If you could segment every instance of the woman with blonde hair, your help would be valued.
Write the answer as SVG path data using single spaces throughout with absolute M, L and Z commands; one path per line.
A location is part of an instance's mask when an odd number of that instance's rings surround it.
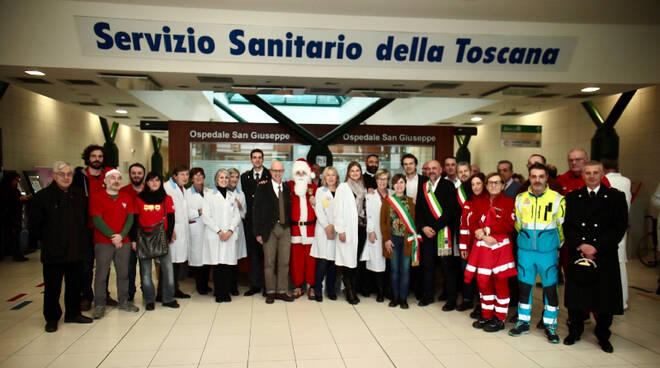
M 335 207 L 334 200 L 339 178 L 337 170 L 333 166 L 328 166 L 323 171 L 321 175 L 321 185 L 317 190 L 315 194 L 316 203 L 315 205 L 316 223 L 315 236 L 313 244 L 310 251 L 310 255 L 316 259 L 315 280 L 314 290 L 315 294 L 314 299 L 319 302 L 323 301 L 322 287 L 325 276 L 326 291 L 328 298 L 335 301 L 337 297 L 335 290 L 336 277 L 335 254 L 335 241 L 337 236 L 334 224 L 334 213 Z

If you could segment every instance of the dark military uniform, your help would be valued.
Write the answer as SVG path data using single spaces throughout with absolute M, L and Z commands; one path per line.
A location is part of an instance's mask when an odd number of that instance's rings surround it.
M 253 169 L 245 172 L 240 176 L 241 187 L 246 199 L 246 214 L 244 222 L 244 226 L 247 249 L 250 260 L 250 287 L 255 289 L 264 287 L 264 280 L 262 272 L 263 266 L 263 250 L 261 245 L 257 243 L 256 239 L 253 233 L 253 225 L 252 221 L 254 208 L 254 198 L 258 182 L 269 181 L 271 177 L 269 170 L 264 167 L 258 179 L 255 176 Z
M 565 244 L 569 253 L 568 273 L 565 286 L 565 305 L 569 311 L 569 334 L 576 337 L 580 336 L 584 329 L 582 309 L 593 311 L 597 322 L 595 332 L 599 342 L 608 341 L 611 334 L 609 330 L 613 314 L 623 314 L 622 295 L 618 255 L 618 244 L 626 231 L 628 219 L 627 205 L 624 193 L 601 184 L 596 194 L 592 195 L 590 190 L 587 186 L 566 195 L 566 213 L 564 226 Z M 584 243 L 594 246 L 597 251 L 595 258 L 596 267 L 584 267 L 574 263 L 582 257 L 581 252 L 576 249 Z

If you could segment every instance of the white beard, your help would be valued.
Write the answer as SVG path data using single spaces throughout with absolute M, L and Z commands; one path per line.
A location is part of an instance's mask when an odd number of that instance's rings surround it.
M 307 176 L 302 177 L 296 176 L 294 178 L 295 185 L 294 188 L 294 193 L 299 197 L 305 201 L 305 197 L 307 189 L 307 185 L 311 182 L 311 178 Z

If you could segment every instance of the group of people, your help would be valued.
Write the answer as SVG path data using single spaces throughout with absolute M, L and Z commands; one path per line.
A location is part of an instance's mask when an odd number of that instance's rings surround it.
M 136 268 L 139 259 L 142 292 L 147 310 L 153 310 L 157 300 L 167 307 L 178 308 L 177 298 L 190 298 L 178 287 L 187 263 L 195 279 L 196 291 L 203 295 L 213 291 L 216 302 L 229 302 L 238 295 L 237 260 L 249 256 L 249 287 L 244 296 L 262 293 L 268 305 L 278 300 L 290 302 L 306 293 L 309 299 L 323 302 L 323 291 L 333 301 L 343 286 L 347 303 L 354 304 L 375 292 L 377 303 L 389 299 L 389 306 L 407 309 L 409 289 L 422 308 L 436 301 L 436 265 L 441 265 L 443 311 L 472 309 L 473 327 L 492 333 L 504 329 L 508 314 L 515 322 L 508 335 L 519 336 L 530 331 L 533 289 L 539 274 L 543 291 L 543 317 L 539 324 L 550 342 L 557 343 L 558 275 L 562 266 L 565 277 L 565 304 L 569 311 L 569 334 L 563 342 L 570 345 L 579 340 L 589 310 L 596 316 L 596 337 L 604 351 L 614 351 L 609 341 L 612 314 L 621 314 L 624 307 L 620 271 L 619 243 L 627 227 L 627 198 L 607 180 L 602 162 L 588 161 L 585 150 L 576 149 L 568 153 L 569 172 L 552 180 L 543 155 L 535 154 L 528 159 L 528 180 L 522 184 L 513 180 L 513 163 L 501 160 L 496 171 L 484 176 L 478 168 L 453 157 L 425 162 L 419 175 L 417 157 L 405 153 L 400 162 L 403 173 L 393 174 L 379 167 L 378 155 L 367 156 L 365 172 L 357 161 L 349 162 L 343 182 L 334 166 L 325 167 L 322 172 L 302 158 L 293 163 L 290 181 L 284 181 L 284 164 L 276 159 L 265 169 L 263 152 L 256 148 L 249 154 L 253 167 L 241 175 L 234 169 L 216 171 L 212 188 L 204 186 L 205 170 L 177 165 L 168 180 L 136 163 L 129 168 L 130 184 L 121 187 L 121 171 L 103 166 L 103 148 L 90 145 L 83 154 L 87 167 L 74 173 L 69 163 L 56 162 L 53 168 L 53 183 L 33 198 L 29 231 L 41 241 L 45 284 L 44 311 L 47 331 L 55 331 L 62 313 L 59 304 L 62 277 L 66 278 L 65 322 L 89 323 L 93 320 L 80 314 L 94 303 L 93 318 L 103 318 L 106 306 L 117 303 L 120 310 L 135 312 L 139 310 L 134 304 Z M 155 228 L 159 228 L 167 244 L 166 251 L 147 257 L 139 248 L 150 242 Z M 118 302 L 110 297 L 107 286 L 111 260 L 116 265 Z M 152 259 L 159 265 L 157 292 L 152 279 Z M 517 302 L 517 312 L 509 313 L 509 304 Z M 213 269 L 213 288 L 207 286 Z M 609 160 L 606 169 L 617 165 Z

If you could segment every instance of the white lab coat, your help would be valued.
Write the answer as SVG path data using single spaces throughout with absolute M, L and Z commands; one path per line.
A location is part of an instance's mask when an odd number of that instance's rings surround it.
M 627 230 L 622 239 L 618 245 L 618 253 L 620 272 L 622 286 L 623 304 L 624 309 L 627 309 L 628 294 L 628 284 L 626 264 L 627 260 L 626 248 Z M 631 180 L 621 175 L 620 173 L 613 172 L 605 175 L 613 188 L 623 192 L 625 196 L 628 208 L 628 212 L 630 212 L 631 200 L 632 195 L 631 192 Z
M 236 265 L 238 258 L 238 226 L 241 221 L 240 215 L 236 201 L 236 197 L 234 193 L 227 190 L 225 199 L 217 189 L 213 189 L 212 194 L 204 196 L 202 219 L 206 227 L 205 232 L 205 239 L 203 251 L 203 264 L 208 265 L 224 264 L 227 265 Z M 226 241 L 221 241 L 218 232 L 221 230 L 225 232 L 230 230 L 233 232 L 230 238 Z
M 200 194 L 192 185 L 191 187 L 187 189 L 185 194 L 188 208 L 188 214 L 190 234 L 190 249 L 188 262 L 189 266 L 198 267 L 204 265 L 202 255 L 204 238 L 205 226 L 199 212 L 203 207 L 204 198 Z M 203 186 L 204 196 L 210 195 L 212 193 L 212 189 Z
M 346 242 L 341 242 L 338 235 L 336 242 L 335 257 L 335 264 L 338 266 L 344 266 L 349 268 L 353 268 L 357 267 L 358 231 L 358 215 L 356 201 L 350 186 L 346 183 L 341 183 L 337 188 L 334 201 L 335 206 L 333 216 L 336 233 L 346 233 Z
M 185 194 L 171 178 L 164 186 L 166 193 L 172 197 L 174 203 L 175 217 L 174 231 L 176 235 L 176 239 L 170 244 L 169 250 L 171 255 L 172 263 L 182 263 L 187 261 L 189 257 L 190 247 L 190 233 L 188 215 L 188 208 Z
M 376 192 L 366 195 L 366 212 L 367 222 L 366 226 L 367 236 L 360 261 L 366 261 L 366 268 L 371 271 L 378 272 L 385 272 L 386 260 L 382 252 L 382 233 L 380 227 L 380 213 L 382 202 L 380 195 Z M 374 243 L 369 242 L 369 235 L 372 231 L 376 233 L 376 239 Z M 394 193 L 392 190 L 388 190 L 388 194 Z
M 238 245 L 238 259 L 247 258 L 247 249 L 245 233 L 243 221 L 239 221 L 238 229 L 237 233 Z M 233 192 L 235 196 L 239 199 L 242 209 L 239 209 L 239 213 L 242 220 L 245 220 L 246 212 L 247 208 L 245 195 L 237 186 Z
M 326 235 L 325 228 L 334 222 L 334 198 L 329 188 L 325 187 L 318 187 L 315 196 L 316 203 L 315 207 L 316 221 L 315 235 L 310 252 L 310 255 L 315 258 L 330 260 L 335 260 L 335 242 L 337 237 L 335 232 L 335 239 L 329 240 Z

